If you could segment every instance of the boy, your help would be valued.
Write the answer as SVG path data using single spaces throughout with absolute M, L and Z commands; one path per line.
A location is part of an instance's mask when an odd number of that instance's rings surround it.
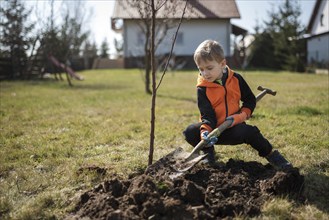
M 259 156 L 264 157 L 269 161 L 269 163 L 277 169 L 284 169 L 293 167 L 277 150 L 272 151 L 272 145 L 265 139 L 256 126 L 252 126 L 245 123 L 246 119 L 250 118 L 256 105 L 256 99 L 250 88 L 242 76 L 234 72 L 227 66 L 222 46 L 218 42 L 211 40 L 206 40 L 199 45 L 194 54 L 194 60 L 200 72 L 197 82 L 197 100 L 201 118 L 201 122 L 194 124 L 188 126 L 184 132 L 186 141 L 194 147 L 203 139 L 210 142 L 202 151 L 208 154 L 205 161 L 211 165 L 215 165 L 215 157 L 214 144 L 227 145 L 235 145 L 245 143 L 251 145 L 254 149 L 258 151 Z M 210 132 L 221 124 L 226 120 L 230 120 L 232 124 L 217 138 L 214 137 L 209 140 L 207 136 Z M 240 108 L 240 101 L 243 103 Z

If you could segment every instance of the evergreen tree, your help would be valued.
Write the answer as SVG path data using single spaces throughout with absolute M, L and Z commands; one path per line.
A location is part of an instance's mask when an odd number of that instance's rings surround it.
M 92 45 L 89 41 L 87 41 L 84 46 L 83 53 L 84 62 L 84 66 L 86 69 L 90 69 L 93 61 L 97 56 L 97 49 L 95 41 Z
M 70 12 L 71 11 L 67 10 L 64 20 L 64 22 L 61 27 L 60 34 L 60 38 L 62 46 L 61 48 L 62 48 L 61 54 L 63 58 L 76 57 L 78 57 L 83 48 L 82 47 L 87 40 L 88 37 L 90 32 L 88 31 L 83 31 L 83 22 L 81 22 L 75 17 L 70 17 Z
M 278 65 L 276 61 L 276 59 L 274 59 L 274 47 L 273 40 L 270 34 L 266 32 L 262 32 L 264 33 L 256 33 L 255 35 L 255 39 L 252 46 L 252 51 L 251 60 L 249 64 L 250 66 L 255 67 L 268 68 L 273 69 L 277 69 Z
M 118 53 L 121 58 L 123 55 L 123 41 L 124 40 L 115 38 L 114 41 L 114 45 L 117 52 L 117 55 Z
M 301 9 L 296 0 L 286 0 L 279 6 L 278 10 L 271 10 L 269 13 L 269 21 L 265 21 L 265 27 L 262 33 L 256 33 L 253 51 L 253 57 L 250 63 L 254 66 L 288 70 L 293 71 L 304 71 L 303 65 L 305 60 L 305 42 L 301 38 L 305 28 L 300 25 L 299 17 L 301 14 Z
M 266 23 L 268 31 L 272 37 L 274 46 L 274 55 L 276 59 L 280 64 L 280 68 L 283 69 L 293 71 L 297 71 L 297 67 L 299 62 L 300 56 L 298 56 L 301 52 L 303 42 L 299 39 L 304 31 L 303 27 L 301 27 L 299 19 L 301 12 L 300 6 L 298 5 L 297 1 L 286 0 L 279 8 L 279 13 L 274 11 L 270 12 L 270 22 Z
M 61 51 L 61 45 L 62 45 L 60 37 L 60 28 L 55 25 L 55 18 L 54 9 L 55 11 L 54 4 L 54 0 L 50 0 L 50 7 L 51 11 L 49 16 L 47 19 L 47 23 L 45 26 L 45 30 L 42 31 L 40 42 L 41 42 L 40 47 L 38 51 L 39 55 L 42 56 L 42 62 L 47 66 L 45 67 L 50 68 L 46 71 L 55 72 L 56 72 L 54 68 L 54 67 L 49 60 L 49 56 L 53 56 L 57 58 L 62 56 Z
M 99 55 L 103 58 L 108 58 L 109 56 L 108 52 L 109 48 L 108 43 L 106 39 L 107 38 L 105 38 L 102 43 L 101 46 L 101 55 Z
M 27 52 L 33 43 L 33 39 L 30 34 L 34 27 L 34 24 L 27 24 L 27 18 L 31 11 L 26 9 L 23 3 L 19 0 L 3 1 L 0 10 L 0 15 L 2 18 L 0 21 L 0 40 L 1 44 L 0 51 L 0 56 L 8 58 L 10 60 L 12 68 L 11 72 L 6 73 L 7 77 L 12 78 L 20 78 L 24 77 L 25 72 L 27 63 Z
M 56 0 L 51 0 L 49 5 L 47 7 L 50 5 L 51 12 L 47 20 L 48 21 L 44 28 L 42 36 L 43 41 L 43 45 L 46 54 L 52 54 L 62 62 L 66 62 L 66 58 L 69 58 L 73 56 L 77 57 L 83 54 L 82 53 L 83 47 L 88 37 L 90 32 L 84 30 L 84 13 L 81 12 L 84 10 L 84 2 L 78 1 L 70 2 L 64 1 L 61 9 L 63 18 L 61 19 L 63 23 L 57 24 L 55 23 L 56 17 L 54 12 L 56 9 L 54 4 Z

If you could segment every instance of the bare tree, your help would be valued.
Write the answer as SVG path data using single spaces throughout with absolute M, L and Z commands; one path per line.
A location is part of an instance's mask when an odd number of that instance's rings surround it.
M 156 6 L 154 0 L 151 0 L 151 26 L 150 33 L 151 31 L 150 46 L 150 61 L 152 73 L 152 91 L 151 114 L 151 122 L 150 139 L 149 156 L 148 165 L 151 165 L 153 162 L 154 143 L 155 135 L 155 115 L 156 99 L 157 91 L 162 82 L 162 80 L 164 77 L 171 58 L 176 40 L 177 35 L 185 13 L 187 5 L 188 0 L 186 0 L 185 6 L 182 15 L 175 33 L 173 41 L 171 47 L 170 53 L 168 58 L 164 69 L 160 80 L 158 85 L 157 86 L 156 79 L 156 71 L 155 52 L 156 48 L 155 39 L 155 31 L 156 15 L 157 11 L 164 5 L 160 5 L 162 4 Z
M 50 0 L 50 7 L 51 12 L 48 18 L 48 23 L 42 25 L 41 36 L 41 48 L 40 50 L 43 55 L 44 63 L 49 63 L 51 68 L 56 72 L 58 67 L 54 67 L 54 62 L 49 62 L 56 57 L 59 62 L 63 64 L 66 75 L 67 80 L 69 85 L 72 86 L 72 83 L 70 79 L 71 74 L 69 74 L 66 70 L 70 64 L 70 59 L 74 57 L 78 57 L 82 55 L 83 47 L 87 42 L 89 34 L 90 34 L 88 30 L 85 30 L 84 25 L 86 21 L 85 15 L 87 14 L 81 12 L 84 8 L 84 1 L 62 2 L 63 6 L 67 6 L 60 8 L 63 16 L 62 21 L 60 25 L 55 24 L 54 6 L 55 0 Z M 60 79 L 61 79 L 60 73 L 59 75 Z M 62 67 L 59 68 L 63 69 Z
M 138 25 L 143 36 L 144 44 L 144 57 L 145 79 L 145 92 L 152 95 L 151 86 L 151 32 L 153 11 L 151 1 L 154 5 L 154 14 L 155 18 L 154 25 L 154 54 L 159 46 L 163 41 L 168 34 L 168 31 L 176 27 L 178 22 L 177 16 L 175 16 L 182 7 L 177 7 L 184 1 L 180 1 L 174 2 L 171 0 L 128 0 L 124 1 L 118 1 L 128 14 L 130 12 L 129 8 L 133 8 L 137 11 L 139 18 Z M 131 14 L 130 15 L 132 18 L 137 15 Z

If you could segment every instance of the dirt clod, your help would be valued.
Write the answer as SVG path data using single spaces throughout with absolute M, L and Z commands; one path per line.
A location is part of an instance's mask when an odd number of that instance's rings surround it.
M 204 165 L 198 165 L 186 173 L 173 180 L 163 173 L 168 173 L 164 166 L 159 173 L 154 172 L 138 175 L 130 179 L 125 180 L 115 177 L 103 183 L 91 190 L 82 194 L 80 200 L 77 204 L 74 213 L 69 214 L 70 218 L 113 219 L 217 219 L 239 215 L 251 217 L 259 215 L 264 201 L 271 196 L 286 194 L 295 194 L 300 192 L 304 179 L 296 168 L 285 171 L 277 171 L 269 166 L 264 166 L 257 162 L 247 162 L 230 159 L 224 166 L 215 168 Z

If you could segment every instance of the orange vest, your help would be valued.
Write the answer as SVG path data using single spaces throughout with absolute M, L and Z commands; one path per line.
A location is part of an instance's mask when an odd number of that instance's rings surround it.
M 199 75 L 197 85 L 199 87 L 206 87 L 206 95 L 210 102 L 215 113 L 217 121 L 216 127 L 223 123 L 227 117 L 240 111 L 240 107 L 241 93 L 239 83 L 239 78 L 235 77 L 233 71 L 227 67 L 228 72 L 226 81 L 224 86 L 214 82 L 210 82 L 206 81 L 203 77 Z M 204 123 L 201 127 L 201 129 L 205 129 L 211 132 L 212 128 L 208 125 Z M 247 109 L 247 113 L 248 117 L 249 117 L 253 109 Z

